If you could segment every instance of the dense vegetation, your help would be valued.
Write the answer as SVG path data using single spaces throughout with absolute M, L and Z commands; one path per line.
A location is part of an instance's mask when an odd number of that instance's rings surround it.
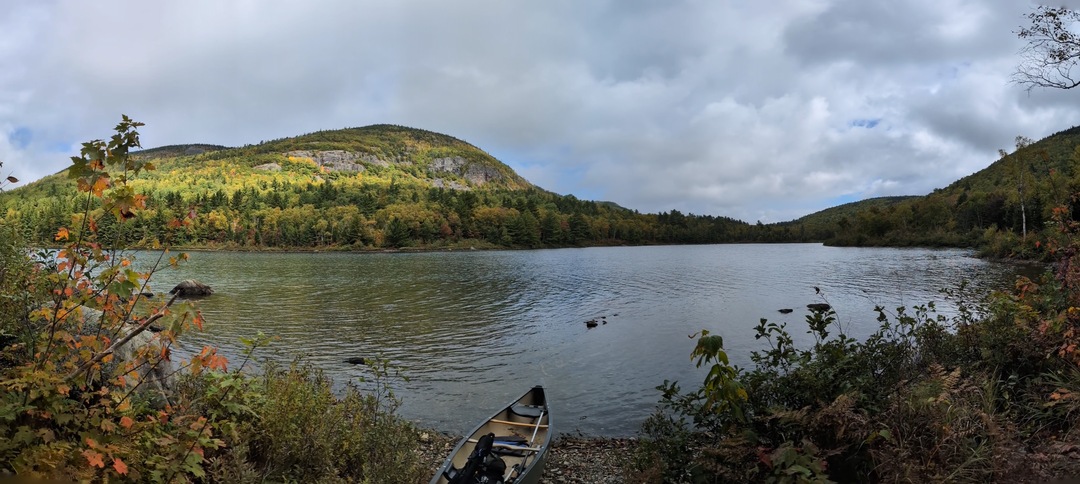
M 1053 235 L 1056 228 L 1053 223 L 1055 207 L 1069 206 L 1069 196 L 1077 191 L 1080 160 L 1080 126 L 1051 135 L 1036 143 L 1018 137 L 1015 151 L 1010 154 L 1000 151 L 1001 159 L 984 169 L 925 196 L 870 200 L 813 214 L 793 222 L 810 238 L 836 245 L 927 246 L 981 247 L 988 255 L 1045 259 L 1049 255 L 1038 242 Z
M 1076 187 L 1080 127 L 1062 131 L 1036 143 L 1018 138 L 1017 149 L 981 171 L 925 196 L 876 198 L 835 207 L 790 222 L 753 225 L 726 217 L 667 212 L 646 215 L 608 203 L 581 200 L 534 187 L 505 165 L 472 145 L 445 135 L 399 126 L 375 126 L 321 132 L 232 149 L 210 145 L 179 145 L 140 151 L 133 156 L 158 167 L 130 182 L 147 205 L 122 226 L 100 216 L 106 207 L 91 206 L 104 234 L 129 246 L 153 246 L 169 235 L 174 246 L 240 249 L 299 248 L 326 250 L 362 250 L 411 247 L 432 248 L 478 247 L 529 248 L 594 245 L 759 242 L 825 242 L 832 245 L 933 246 L 978 247 L 991 256 L 1044 258 L 1048 255 L 1036 242 L 1051 231 L 1052 212 Z M 85 208 L 73 181 L 61 173 L 0 195 L 0 216 L 34 245 L 52 244 L 52 234 Z M 182 217 L 191 223 L 173 231 L 167 223 Z
M 1049 210 L 1048 227 L 1012 241 L 1041 250 L 1054 264 L 1038 282 L 1020 277 L 1015 287 L 982 301 L 965 299 L 962 286 L 946 295 L 959 301 L 959 313 L 947 318 L 935 313 L 933 303 L 912 308 L 875 308 L 878 331 L 863 342 L 847 337 L 832 310 L 811 310 L 802 329 L 763 320 L 753 330 L 769 347 L 752 355 L 753 368 L 739 369 L 729 364 L 721 336 L 702 331 L 690 356 L 710 370 L 702 386 L 684 392 L 676 382 L 661 384 L 661 408 L 644 424 L 630 479 L 635 482 L 1050 482 L 1080 473 L 1075 455 L 1080 427 L 1080 225 L 1076 218 L 1080 192 L 1074 175 L 1072 180 L 1055 179 L 1058 187 L 1071 187 L 1067 194 L 1057 192 L 1041 195 L 1062 203 Z M 791 333 L 805 330 L 815 338 L 807 348 L 795 347 Z M 962 181 L 938 195 L 971 193 L 977 185 Z
M 110 140 L 85 143 L 69 172 L 86 209 L 52 234 L 59 251 L 32 253 L 18 226 L 0 222 L 0 479 L 13 474 L 22 478 L 88 482 L 417 482 L 428 477 L 416 458 L 417 430 L 394 415 L 398 402 L 384 384 L 388 369 L 378 361 L 370 367 L 376 389 L 365 393 L 349 385 L 341 392 L 318 370 L 298 359 L 286 368 L 267 363 L 257 375 L 244 371 L 270 338 L 253 334 L 241 361 L 231 364 L 212 347 L 194 348 L 184 345 L 184 333 L 201 328 L 203 318 L 193 305 L 171 297 L 150 296 L 153 272 L 136 272 L 131 258 L 120 251 L 123 229 L 105 229 L 133 224 L 146 208 L 146 196 L 133 190 L 134 178 L 154 168 L 148 160 L 127 155 L 138 143 L 137 124 L 125 117 Z M 194 218 L 169 219 L 161 236 L 167 244 L 172 234 L 183 235 Z M 161 252 L 156 264 L 181 264 L 187 257 Z
M 533 187 L 507 167 L 479 149 L 448 136 L 415 129 L 384 125 L 316 133 L 229 150 L 203 145 L 171 147 L 140 152 L 134 156 L 157 167 L 130 182 L 147 206 L 122 225 L 100 216 L 106 208 L 97 205 L 90 207 L 104 235 L 131 246 L 153 246 L 169 236 L 173 245 L 250 249 L 266 248 L 363 249 L 414 247 L 513 247 L 528 248 L 591 245 L 669 243 L 709 243 L 753 240 L 761 230 L 731 218 L 685 215 L 677 211 L 651 215 L 640 214 L 611 204 L 579 200 L 572 196 L 562 196 Z M 54 233 L 85 207 L 72 180 L 60 173 L 0 196 L 0 214 L 33 244 L 50 244 Z M 173 231 L 167 223 L 182 217 L 191 223 Z M 337 165 L 322 160 L 329 152 L 346 161 Z

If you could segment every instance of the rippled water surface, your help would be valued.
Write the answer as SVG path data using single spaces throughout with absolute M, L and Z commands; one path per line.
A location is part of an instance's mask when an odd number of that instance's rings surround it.
M 699 384 L 703 373 L 688 360 L 693 343 L 687 336 L 704 328 L 723 335 L 733 362 L 747 366 L 750 351 L 761 348 L 751 329 L 761 317 L 788 322 L 796 337 L 804 337 L 805 304 L 822 301 L 812 287 L 821 287 L 850 335 L 865 336 L 875 329 L 873 305 L 911 305 L 937 301 L 940 312 L 949 313 L 953 307 L 938 291 L 966 278 L 976 289 L 999 288 L 1013 280 L 1017 267 L 975 259 L 962 250 L 831 248 L 813 244 L 731 245 L 382 254 L 307 253 L 289 254 L 195 252 L 182 268 L 165 270 L 154 276 L 156 290 L 166 290 L 181 279 L 194 278 L 213 286 L 215 295 L 197 302 L 207 321 L 205 332 L 187 340 L 191 345 L 216 344 L 236 359 L 241 337 L 252 337 L 258 330 L 281 338 L 261 355 L 286 362 L 301 353 L 340 383 L 371 376 L 364 367 L 342 363 L 346 357 L 384 355 L 407 377 L 390 380 L 403 403 L 402 416 L 441 430 L 461 433 L 536 383 L 547 387 L 558 432 L 613 436 L 632 435 L 652 410 L 659 396 L 654 387 L 667 379 Z M 583 322 L 591 319 L 608 322 L 590 330 Z M 793 314 L 779 315 L 779 308 L 794 308 Z

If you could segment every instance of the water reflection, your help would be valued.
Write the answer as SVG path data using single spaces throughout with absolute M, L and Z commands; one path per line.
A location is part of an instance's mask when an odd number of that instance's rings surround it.
M 286 362 L 299 352 L 341 383 L 366 377 L 366 368 L 343 363 L 347 357 L 384 355 L 408 378 L 391 382 L 404 402 L 403 415 L 442 430 L 462 432 L 513 396 L 538 383 L 548 386 L 563 432 L 609 435 L 631 435 L 657 402 L 655 386 L 665 379 L 699 382 L 703 374 L 689 362 L 690 334 L 704 328 L 723 335 L 734 361 L 746 366 L 750 351 L 761 347 L 750 330 L 761 317 L 788 322 L 796 338 L 806 338 L 801 329 L 806 303 L 819 302 L 812 287 L 820 286 L 850 334 L 862 337 L 876 329 L 872 308 L 876 303 L 891 307 L 936 301 L 944 313 L 955 308 L 937 292 L 965 278 L 977 291 L 1010 283 L 1018 268 L 976 259 L 961 250 L 827 248 L 816 244 L 613 248 L 401 254 L 338 254 L 192 253 L 190 263 L 157 274 L 155 289 L 161 292 L 182 279 L 194 278 L 213 286 L 216 295 L 198 302 L 207 322 L 205 332 L 188 339 L 189 345 L 214 344 L 236 356 L 240 339 L 262 331 L 282 338 L 262 354 Z M 582 323 L 595 318 L 608 323 L 590 330 Z M 791 315 L 779 315 L 778 308 L 795 308 Z

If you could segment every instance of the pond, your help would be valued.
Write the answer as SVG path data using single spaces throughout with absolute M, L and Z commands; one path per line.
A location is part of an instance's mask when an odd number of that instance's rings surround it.
M 632 436 L 659 400 L 655 387 L 666 379 L 682 381 L 684 388 L 700 384 L 703 374 L 688 358 L 694 343 L 688 336 L 703 329 L 723 336 L 733 362 L 747 367 L 751 351 L 762 348 L 751 330 L 761 318 L 787 323 L 797 341 L 807 341 L 805 319 L 808 303 L 829 302 L 847 333 L 862 339 L 876 329 L 874 306 L 911 306 L 934 301 L 942 314 L 953 314 L 956 305 L 939 292 L 966 280 L 970 296 L 1009 286 L 1022 267 L 973 258 L 971 251 L 948 249 L 833 248 L 815 244 L 621 247 L 522 251 L 470 251 L 414 253 L 260 253 L 196 252 L 178 269 L 165 269 L 154 276 L 154 290 L 166 291 L 182 279 L 195 278 L 215 288 L 215 295 L 197 302 L 206 320 L 205 331 L 185 338 L 189 348 L 216 344 L 236 363 L 243 338 L 261 332 L 281 338 L 258 355 L 286 363 L 299 353 L 338 382 L 371 386 L 370 368 L 344 363 L 345 358 L 381 356 L 389 360 L 399 375 L 386 380 L 402 400 L 401 416 L 439 430 L 460 434 L 535 384 L 547 386 L 557 432 L 602 436 Z M 141 253 L 140 262 L 145 264 L 152 254 Z

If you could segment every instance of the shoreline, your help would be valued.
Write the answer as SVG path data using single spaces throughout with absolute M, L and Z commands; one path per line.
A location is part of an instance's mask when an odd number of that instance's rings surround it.
M 541 482 L 550 483 L 615 484 L 623 482 L 631 454 L 637 445 L 637 438 L 619 438 L 572 436 L 558 436 L 553 441 L 547 454 Z M 431 476 L 434 476 L 460 438 L 429 430 L 420 430 L 418 437 L 418 457 Z

